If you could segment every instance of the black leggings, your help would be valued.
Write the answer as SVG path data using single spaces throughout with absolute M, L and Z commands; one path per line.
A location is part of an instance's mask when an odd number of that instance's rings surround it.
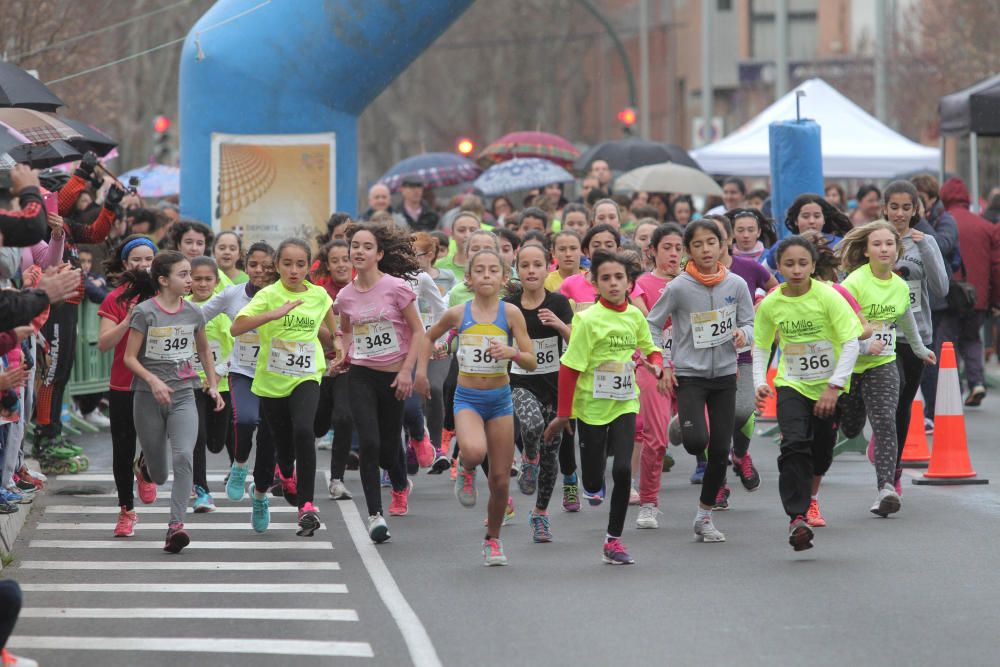
M 209 490 L 207 479 L 207 457 L 206 450 L 214 454 L 221 452 L 225 447 L 232 415 L 232 406 L 230 392 L 222 392 L 221 396 L 225 403 L 225 408 L 217 413 L 214 409 L 214 402 L 209 394 L 197 389 L 195 396 L 199 419 L 198 432 L 193 457 L 193 475 L 194 483 L 207 491 Z
M 260 407 L 271 433 L 278 465 L 283 476 L 290 477 L 297 469 L 297 496 L 299 509 L 314 500 L 316 468 L 316 452 L 313 431 L 313 424 L 319 396 L 319 383 L 308 379 L 297 385 L 288 396 L 279 398 L 261 397 Z M 258 445 L 258 459 L 262 453 Z
M 800 394 L 790 387 L 777 387 L 777 418 L 781 433 L 780 454 L 778 458 L 779 478 L 779 492 L 785 512 L 793 520 L 798 516 L 806 514 L 810 503 L 812 485 L 814 476 L 823 476 L 831 466 L 838 428 L 836 416 L 825 419 L 815 416 L 813 412 L 815 401 Z
M 323 437 L 332 427 L 334 432 L 331 454 L 331 479 L 343 479 L 347 461 L 351 448 L 353 425 L 350 408 L 350 395 L 348 378 L 346 372 L 335 376 L 324 376 L 321 384 L 319 401 L 314 426 L 314 435 L 318 438 Z
M 576 420 L 571 420 L 573 427 L 573 433 L 567 433 L 564 429 L 562 436 L 559 451 L 559 462 L 560 472 L 565 476 L 570 476 L 575 474 L 577 469 L 576 456 L 575 436 L 576 430 Z
M 43 337 L 48 344 L 47 350 L 38 354 L 38 368 L 36 376 L 39 380 L 36 397 L 36 431 L 41 438 L 52 438 L 60 435 L 62 431 L 62 422 L 61 417 L 64 391 L 69 381 L 74 362 L 80 304 L 63 303 L 51 307 L 49 316 L 41 331 Z
M 0 580 L 0 649 L 4 648 L 15 627 L 22 605 L 22 594 L 19 585 L 15 580 Z
M 109 417 L 113 459 L 112 464 L 119 505 L 130 511 L 134 508 L 134 485 L 133 464 L 136 454 L 137 437 L 133 417 L 133 391 L 110 390 L 109 395 Z
M 922 360 L 915 355 L 910 345 L 897 341 L 896 346 L 896 359 L 900 380 L 900 389 L 896 417 L 896 433 L 898 446 L 897 463 L 901 460 L 911 419 L 912 403 L 920 386 L 925 364 Z
M 589 493 L 596 493 L 603 488 L 608 456 L 613 457 L 609 518 L 607 532 L 611 537 L 621 537 L 627 512 L 631 485 L 631 458 L 634 446 L 636 413 L 626 413 L 603 425 L 589 425 L 578 418 L 577 423 L 580 439 L 580 463 L 583 488 Z
M 397 373 L 375 370 L 362 366 L 352 365 L 348 373 L 350 394 L 350 404 L 360 443 L 360 474 L 369 516 L 383 512 L 379 474 L 379 468 L 387 469 L 394 491 L 404 491 L 407 487 L 407 478 L 403 451 L 400 440 L 402 427 L 404 402 L 395 397 L 395 389 L 390 386 L 395 379 Z
M 700 501 L 704 505 L 713 506 L 719 489 L 725 478 L 734 421 L 737 384 L 735 374 L 713 378 L 677 376 L 677 394 L 678 416 L 681 426 L 684 447 L 689 453 L 696 455 L 708 448 L 707 466 L 703 480 Z M 708 411 L 709 424 L 705 423 L 706 406 Z

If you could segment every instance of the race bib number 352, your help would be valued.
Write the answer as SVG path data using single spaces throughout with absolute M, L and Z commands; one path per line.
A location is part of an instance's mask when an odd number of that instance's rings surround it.
M 883 349 L 876 356 L 890 356 L 895 354 L 895 348 L 896 330 L 894 326 L 891 322 L 883 321 L 870 321 L 873 330 L 872 341 L 881 341 L 884 345 Z

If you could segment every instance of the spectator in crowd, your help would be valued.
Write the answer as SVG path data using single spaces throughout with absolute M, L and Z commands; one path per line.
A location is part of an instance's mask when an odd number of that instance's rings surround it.
M 722 186 L 723 193 L 722 198 L 722 202 L 707 211 L 705 215 L 721 215 L 730 210 L 743 207 L 745 204 L 747 190 L 745 182 L 740 178 L 733 176 L 724 179 Z
M 592 190 L 601 189 L 598 180 L 595 176 L 589 174 L 581 180 L 579 203 L 587 205 L 589 200 L 589 196 Z M 606 197 L 608 193 L 604 193 L 601 198 Z
M 432 231 L 438 227 L 439 217 L 437 213 L 424 198 L 424 182 L 419 176 L 408 176 L 403 178 L 401 186 L 402 200 L 401 214 L 412 231 Z
M 873 221 L 880 219 L 882 210 L 882 202 L 881 191 L 875 185 L 869 184 L 865 184 L 860 187 L 857 193 L 856 200 L 857 203 L 854 211 L 851 215 L 851 220 L 854 227 L 858 227 Z
M 746 207 L 761 211 L 764 204 L 770 196 L 769 190 L 764 189 L 754 189 L 747 194 L 746 201 Z
M 991 196 L 988 201 L 988 207 L 983 212 L 983 217 L 992 223 L 1000 222 L 1000 193 L 996 193 Z
M 360 218 L 368 222 L 376 212 L 384 211 L 393 216 L 395 222 L 402 226 L 405 222 L 401 215 L 393 211 L 391 204 L 391 194 L 389 188 L 384 184 L 380 183 L 376 183 L 369 188 L 368 197 L 368 208 Z
M 844 213 L 847 209 L 847 202 L 846 193 L 843 187 L 837 183 L 829 183 L 824 190 L 824 197 L 826 201 Z
M 683 227 L 687 225 L 693 217 L 694 209 L 694 204 L 692 198 L 688 195 L 680 195 L 672 201 L 670 208 L 668 221 L 675 222 Z
M 602 159 L 597 159 L 592 162 L 590 166 L 590 170 L 589 174 L 597 180 L 597 187 L 611 194 L 612 186 L 613 174 L 608 162 Z

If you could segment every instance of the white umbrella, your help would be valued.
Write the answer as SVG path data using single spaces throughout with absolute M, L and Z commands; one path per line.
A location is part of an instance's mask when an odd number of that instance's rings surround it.
M 670 162 L 657 164 L 637 168 L 623 174 L 614 181 L 615 190 L 623 189 L 625 190 L 705 195 L 722 195 L 722 189 L 712 178 L 700 170 Z

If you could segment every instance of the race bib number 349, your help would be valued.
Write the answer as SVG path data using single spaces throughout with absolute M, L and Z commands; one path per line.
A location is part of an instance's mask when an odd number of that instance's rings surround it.
M 179 362 L 191 360 L 194 354 L 194 325 L 152 327 L 147 330 L 146 351 L 146 357 L 154 360 Z

